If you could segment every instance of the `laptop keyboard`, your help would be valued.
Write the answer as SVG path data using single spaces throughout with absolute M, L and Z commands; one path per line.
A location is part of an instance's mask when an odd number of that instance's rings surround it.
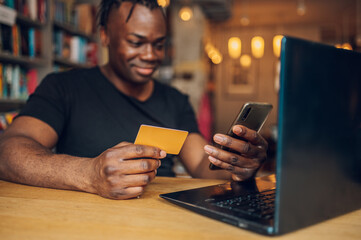
M 217 202 L 213 202 L 212 204 L 222 208 L 228 209 L 232 211 L 248 215 L 256 218 L 263 219 L 272 219 L 274 215 L 275 188 L 274 190 L 269 190 L 261 192 L 251 193 L 247 195 L 239 196 L 230 199 L 222 200 Z

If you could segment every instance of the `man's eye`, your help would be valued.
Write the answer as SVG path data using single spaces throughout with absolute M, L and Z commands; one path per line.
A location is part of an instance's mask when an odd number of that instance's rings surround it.
M 157 43 L 156 45 L 155 43 L 155 48 L 159 50 L 162 50 L 164 48 L 164 44 L 162 43 Z
M 142 45 L 142 42 L 130 41 L 128 41 L 132 46 L 137 47 L 138 47 Z

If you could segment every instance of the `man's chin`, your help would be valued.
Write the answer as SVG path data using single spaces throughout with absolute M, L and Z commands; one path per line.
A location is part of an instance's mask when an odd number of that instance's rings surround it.
M 144 85 L 148 83 L 154 79 L 150 76 L 151 77 L 145 77 L 133 79 L 130 82 L 134 85 Z

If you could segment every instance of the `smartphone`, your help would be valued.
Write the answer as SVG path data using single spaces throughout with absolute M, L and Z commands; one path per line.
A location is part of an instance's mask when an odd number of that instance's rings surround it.
M 272 104 L 267 103 L 251 102 L 246 102 L 242 107 L 239 113 L 236 118 L 233 122 L 227 134 L 233 138 L 242 139 L 242 138 L 233 133 L 232 129 L 234 125 L 242 125 L 248 128 L 259 132 L 264 124 L 269 114 L 273 107 Z M 222 169 L 210 163 L 209 167 L 211 170 L 215 170 Z M 221 150 L 222 149 L 232 152 L 233 151 L 228 148 L 221 146 Z

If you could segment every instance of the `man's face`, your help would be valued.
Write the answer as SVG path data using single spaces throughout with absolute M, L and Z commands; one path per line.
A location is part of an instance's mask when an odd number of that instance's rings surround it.
M 105 44 L 107 44 L 109 52 L 109 63 L 116 75 L 123 80 L 131 83 L 140 84 L 148 82 L 154 72 L 160 65 L 164 57 L 164 46 L 166 35 L 166 25 L 164 16 L 160 9 L 151 10 L 137 3 L 129 20 L 125 22 L 133 3 L 127 2 L 123 2 L 119 9 L 114 8 L 110 13 L 105 31 Z

